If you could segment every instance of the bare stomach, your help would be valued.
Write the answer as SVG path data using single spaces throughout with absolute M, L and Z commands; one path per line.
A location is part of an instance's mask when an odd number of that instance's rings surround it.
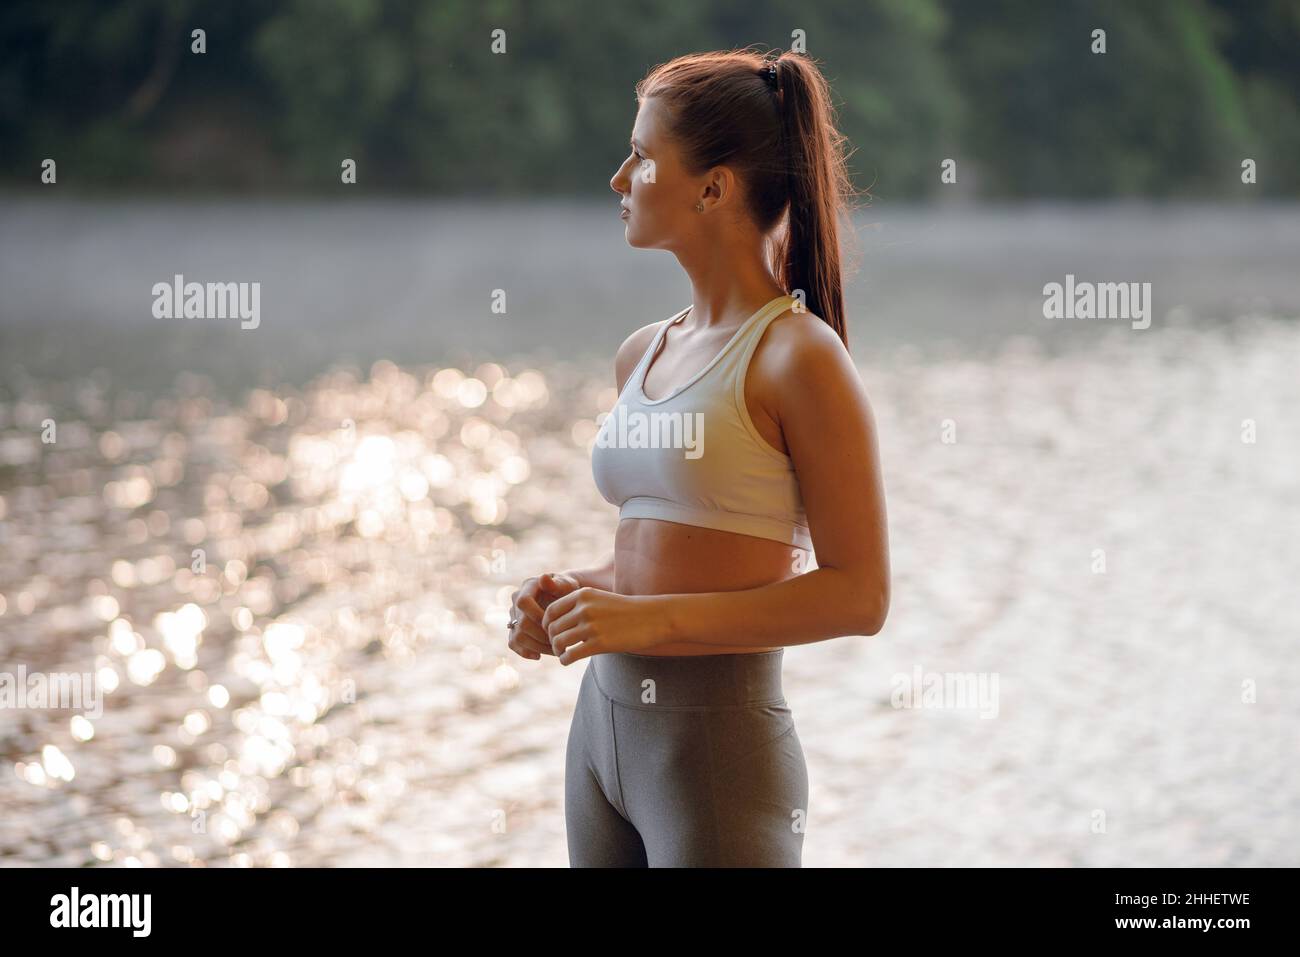
M 800 575 L 809 561 L 805 549 L 768 539 L 658 520 L 629 518 L 619 522 L 615 542 L 614 592 L 627 595 L 652 595 L 747 590 Z M 768 652 L 782 646 L 681 643 L 668 643 L 637 653 L 655 655 L 695 655 Z

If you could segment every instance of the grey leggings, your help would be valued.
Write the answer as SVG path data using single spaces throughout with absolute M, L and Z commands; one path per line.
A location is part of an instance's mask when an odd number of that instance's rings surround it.
M 567 740 L 564 802 L 570 867 L 799 867 L 809 799 L 806 761 L 780 682 L 784 648 L 769 652 L 694 656 L 652 656 L 623 653 L 598 654 L 588 658 Z

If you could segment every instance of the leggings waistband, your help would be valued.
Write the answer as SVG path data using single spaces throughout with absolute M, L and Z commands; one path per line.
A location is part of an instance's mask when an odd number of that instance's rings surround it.
M 590 664 L 597 686 L 606 697 L 630 707 L 649 708 L 738 708 L 784 703 L 782 680 L 783 647 L 769 652 L 687 656 L 657 656 L 626 653 L 606 653 L 592 656 Z

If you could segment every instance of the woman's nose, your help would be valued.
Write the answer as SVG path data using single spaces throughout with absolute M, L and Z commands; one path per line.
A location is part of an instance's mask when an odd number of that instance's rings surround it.
M 619 167 L 610 181 L 611 189 L 621 195 L 627 194 L 630 190 L 630 179 L 626 174 L 629 165 L 626 159 L 623 164 Z

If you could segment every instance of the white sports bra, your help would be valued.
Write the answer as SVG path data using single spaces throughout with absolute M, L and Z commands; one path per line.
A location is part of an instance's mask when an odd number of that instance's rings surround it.
M 598 490 L 607 501 L 620 507 L 619 518 L 649 518 L 767 538 L 809 550 L 813 547 L 796 474 L 790 457 L 770 446 L 755 428 L 744 399 L 745 372 L 766 326 L 799 300 L 788 295 L 775 298 L 746 320 L 723 348 L 697 375 L 658 401 L 647 398 L 643 389 L 646 372 L 669 326 L 684 318 L 690 307 L 663 323 L 600 427 L 592 453 L 592 471 Z

